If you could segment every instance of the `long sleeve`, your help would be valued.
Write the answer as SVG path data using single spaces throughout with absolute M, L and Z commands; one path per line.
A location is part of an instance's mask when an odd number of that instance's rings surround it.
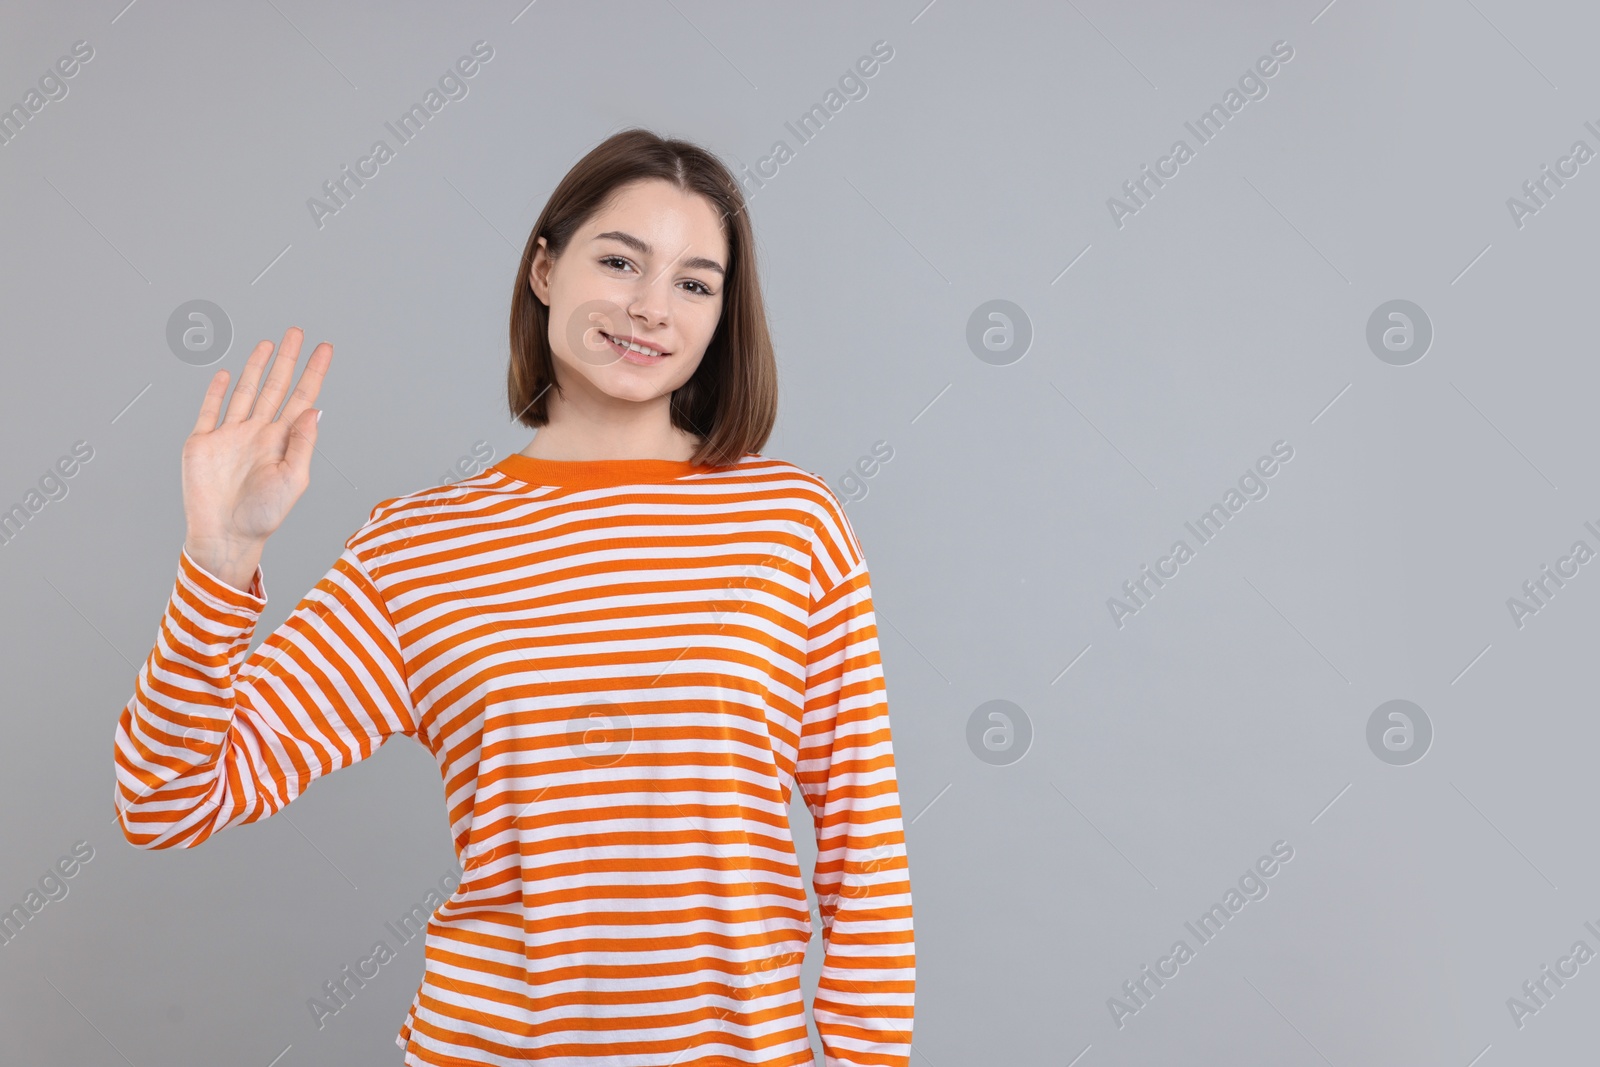
M 816 826 L 818 852 L 813 882 L 823 926 L 824 961 L 812 1009 L 827 1066 L 907 1067 L 910 1061 L 915 973 L 911 890 L 883 675 L 867 566 L 841 512 L 837 513 L 842 536 L 835 544 L 848 570 L 812 604 L 808 626 L 803 721 L 796 777 Z
M 262 570 L 257 567 L 247 592 L 228 586 L 181 551 L 177 577 L 153 648 L 139 672 L 134 694 L 118 719 L 114 750 L 117 818 L 128 841 L 141 848 L 193 847 L 225 827 L 257 821 L 283 808 L 322 775 L 364 759 L 395 733 L 416 735 L 415 719 L 400 642 L 379 590 L 348 542 L 339 558 L 287 618 L 252 654 L 245 655 L 266 598 Z

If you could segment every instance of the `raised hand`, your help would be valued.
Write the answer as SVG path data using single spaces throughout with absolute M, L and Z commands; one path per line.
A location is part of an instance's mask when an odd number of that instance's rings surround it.
M 182 450 L 182 485 L 187 528 L 185 550 L 201 566 L 234 587 L 244 589 L 251 580 L 268 536 L 276 530 L 307 487 L 320 410 L 312 407 L 332 358 L 333 346 L 327 342 L 317 345 L 281 413 L 277 410 L 288 390 L 303 339 L 302 329 L 290 327 L 273 357 L 274 344 L 263 339 L 250 354 L 220 423 L 217 419 L 228 384 L 228 371 L 220 369 L 210 382 L 196 423 Z M 273 364 L 264 385 L 259 384 L 269 361 Z

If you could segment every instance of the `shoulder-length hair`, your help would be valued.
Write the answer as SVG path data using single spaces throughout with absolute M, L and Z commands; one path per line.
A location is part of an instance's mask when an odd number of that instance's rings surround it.
M 753 236 L 742 192 L 730 171 L 710 152 L 688 141 L 663 138 L 648 130 L 630 127 L 607 138 L 578 161 L 558 184 L 530 232 L 517 272 L 511 307 L 508 402 L 513 419 L 533 428 L 548 422 L 547 390 L 557 387 L 550 341 L 550 308 L 531 291 L 529 280 L 539 236 L 546 238 L 548 253 L 558 259 L 574 234 L 621 185 L 649 178 L 668 180 L 683 191 L 703 195 L 719 213 L 729 252 L 721 318 L 695 374 L 672 394 L 670 409 L 673 426 L 703 438 L 691 462 L 714 465 L 732 464 L 765 446 L 777 414 L 777 371 L 755 262 Z

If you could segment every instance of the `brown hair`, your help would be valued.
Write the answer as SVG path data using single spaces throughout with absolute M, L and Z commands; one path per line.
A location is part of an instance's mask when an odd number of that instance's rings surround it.
M 628 128 L 607 138 L 578 161 L 558 184 L 530 232 L 517 272 L 511 307 L 508 401 L 512 417 L 526 426 L 539 427 L 548 423 L 547 389 L 557 387 L 549 338 L 549 308 L 531 290 L 529 279 L 539 236 L 546 238 L 548 255 L 559 258 L 573 235 L 622 184 L 645 179 L 665 179 L 686 192 L 702 194 L 720 213 L 729 250 L 722 316 L 694 375 L 673 393 L 670 405 L 672 425 L 703 438 L 691 460 L 697 464 L 728 465 L 765 446 L 777 414 L 777 370 L 755 263 L 753 236 L 742 191 L 727 167 L 710 152 L 688 141 L 663 138 L 643 128 Z

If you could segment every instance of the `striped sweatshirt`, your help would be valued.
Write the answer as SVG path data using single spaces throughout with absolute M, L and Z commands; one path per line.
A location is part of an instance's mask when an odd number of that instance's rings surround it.
M 415 738 L 437 759 L 461 881 L 426 924 L 424 977 L 396 1039 L 410 1067 L 503 1067 L 532 1058 L 560 1067 L 812 1066 L 800 972 L 808 942 L 820 931 L 823 964 L 812 1013 L 827 1065 L 908 1066 L 913 1019 L 914 947 L 908 864 L 867 560 L 839 501 L 822 479 L 790 463 L 753 453 L 719 468 L 668 460 L 555 461 L 513 454 L 470 479 L 381 501 L 285 622 L 248 652 L 266 594 L 261 568 L 242 591 L 203 569 L 184 550 L 157 638 L 116 725 L 116 815 L 127 840 L 141 848 L 188 847 L 282 809 L 321 776 L 364 759 L 397 734 Z M 814 920 L 787 820 L 793 786 L 812 815 L 817 844 Z

